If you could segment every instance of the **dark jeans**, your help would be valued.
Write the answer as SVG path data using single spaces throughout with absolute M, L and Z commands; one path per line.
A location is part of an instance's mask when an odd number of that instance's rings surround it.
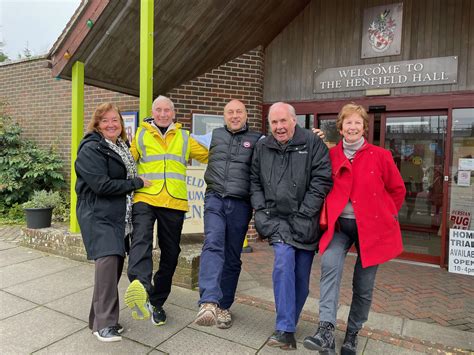
M 161 307 L 165 302 L 168 297 L 171 290 L 172 280 L 177 264 L 179 255 L 181 250 L 179 245 L 185 212 L 171 209 L 152 206 L 142 202 L 139 202 L 133 205 L 133 231 L 130 251 L 129 255 L 128 276 L 130 281 L 137 279 L 143 284 L 148 293 L 151 304 L 157 307 Z M 161 251 L 159 267 L 157 272 L 153 275 L 153 285 L 151 281 L 153 269 L 152 251 L 153 243 L 154 225 L 156 219 L 158 226 L 158 245 Z
M 96 331 L 118 324 L 120 307 L 119 307 L 118 284 L 123 270 L 124 258 L 118 255 L 110 255 L 95 260 L 95 273 L 93 297 L 89 317 L 89 328 Z
M 321 258 L 321 274 L 320 287 L 319 320 L 330 322 L 335 325 L 339 300 L 340 286 L 344 265 L 345 258 L 350 247 L 355 243 L 358 254 L 357 260 L 354 269 L 352 285 L 353 285 L 353 294 L 348 321 L 348 331 L 359 331 L 367 320 L 372 300 L 372 296 L 378 265 L 363 268 L 361 262 L 359 249 L 358 236 L 356 221 L 352 219 L 338 218 L 340 230 L 334 234 L 333 238 L 328 247 Z
M 204 209 L 204 219 L 205 239 L 200 259 L 199 282 L 200 297 L 199 304 L 210 302 L 218 304 L 222 309 L 229 309 L 233 302 L 241 269 L 241 261 L 240 256 L 248 226 L 252 213 L 250 202 L 243 200 L 229 197 L 223 198 L 212 192 L 206 193 Z

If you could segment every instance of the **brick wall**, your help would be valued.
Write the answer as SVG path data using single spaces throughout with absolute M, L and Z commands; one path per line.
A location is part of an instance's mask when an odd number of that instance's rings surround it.
M 68 180 L 70 167 L 71 111 L 71 81 L 57 80 L 52 77 L 45 58 L 41 57 L 8 64 L 0 64 L 0 102 L 5 103 L 8 114 L 23 127 L 23 137 L 36 141 L 40 147 L 46 148 L 53 145 L 65 163 L 63 170 Z M 192 129 L 192 115 L 196 113 L 221 115 L 225 104 L 231 99 L 243 100 L 247 107 L 250 127 L 261 131 L 264 69 L 264 54 L 262 48 L 257 48 L 197 78 L 186 83 L 166 94 L 175 102 L 176 119 L 188 129 Z M 86 85 L 84 95 L 84 120 L 86 126 L 96 106 L 107 101 L 114 102 L 123 111 L 138 111 L 139 100 L 135 97 L 93 87 Z M 253 239 L 256 235 L 252 220 L 247 236 Z
M 0 65 L 0 102 L 6 103 L 6 109 L 10 116 L 23 127 L 23 137 L 35 140 L 43 148 L 53 145 L 65 162 L 64 172 L 68 177 L 70 162 L 71 112 L 71 81 L 53 79 L 50 70 L 46 67 L 47 61 L 43 56 L 13 63 Z M 261 109 L 263 94 L 264 57 L 262 48 L 257 48 L 165 94 L 175 102 L 177 120 L 190 130 L 192 126 L 192 113 L 221 114 L 226 103 L 231 99 L 240 99 L 247 105 L 250 128 L 261 130 Z M 139 101 L 134 97 L 86 85 L 84 96 L 84 120 L 86 125 L 97 105 L 107 101 L 115 102 L 122 111 L 138 111 Z

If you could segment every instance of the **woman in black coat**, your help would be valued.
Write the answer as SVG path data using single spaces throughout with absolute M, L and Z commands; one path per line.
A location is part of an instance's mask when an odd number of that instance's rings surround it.
M 120 334 L 124 329 L 118 324 L 119 312 L 118 283 L 122 272 L 125 254 L 125 239 L 132 231 L 131 208 L 133 200 L 133 191 L 150 184 L 148 180 L 138 177 L 134 160 L 128 148 L 123 120 L 117 107 L 109 103 L 104 103 L 97 107 L 88 126 L 88 132 L 81 142 L 75 164 L 77 179 L 75 190 L 78 198 L 76 211 L 88 259 L 95 260 L 95 280 L 93 298 L 89 318 L 89 327 L 100 341 L 108 342 L 121 340 Z

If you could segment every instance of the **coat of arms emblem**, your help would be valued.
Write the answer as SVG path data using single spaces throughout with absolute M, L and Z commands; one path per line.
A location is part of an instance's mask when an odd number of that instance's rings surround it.
M 364 10 L 361 57 L 365 58 L 385 56 L 396 55 L 400 54 L 401 44 L 401 38 L 403 3 L 398 4 L 384 5 L 371 8 Z
M 377 17 L 370 25 L 368 30 L 369 42 L 373 50 L 380 53 L 386 51 L 390 46 L 393 41 L 396 27 L 397 25 L 395 21 L 390 14 L 390 10 L 385 9 L 382 13 L 380 13 Z

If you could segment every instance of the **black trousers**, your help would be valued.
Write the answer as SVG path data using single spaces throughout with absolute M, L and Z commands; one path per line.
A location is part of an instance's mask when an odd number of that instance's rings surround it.
M 118 284 L 123 270 L 124 258 L 118 255 L 110 255 L 95 260 L 95 276 L 93 296 L 89 317 L 89 328 L 95 331 L 97 331 L 107 327 L 117 325 L 119 318 L 119 307 Z
M 177 210 L 159 207 L 155 207 L 142 202 L 138 202 L 133 205 L 133 231 L 129 256 L 128 271 L 128 277 L 130 281 L 137 279 L 143 284 L 148 293 L 150 302 L 154 306 L 159 307 L 163 306 L 171 291 L 172 280 L 177 264 L 179 255 L 181 250 L 179 245 L 184 219 L 185 212 Z M 161 253 L 158 271 L 154 275 L 152 284 L 153 263 L 152 254 L 154 227 L 155 220 L 158 225 L 158 244 Z

